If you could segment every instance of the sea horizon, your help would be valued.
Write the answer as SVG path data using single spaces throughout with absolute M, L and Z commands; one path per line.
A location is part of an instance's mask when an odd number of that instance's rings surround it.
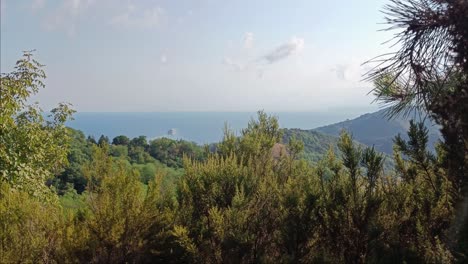
M 184 111 L 162 112 L 93 112 L 78 112 L 74 114 L 74 120 L 68 122 L 67 125 L 75 129 L 81 130 L 87 135 L 97 138 L 104 135 L 111 139 L 119 135 L 124 135 L 131 138 L 143 135 L 150 139 L 162 137 L 167 137 L 175 139 L 182 139 L 192 141 L 198 144 L 206 144 L 218 142 L 222 139 L 225 124 L 237 134 L 239 135 L 242 129 L 246 127 L 249 121 L 257 116 L 257 112 L 251 111 Z M 265 112 L 269 114 L 277 117 L 281 128 L 295 128 L 308 130 L 358 117 L 371 111 L 359 109 L 352 110 L 340 111 L 299 111 Z

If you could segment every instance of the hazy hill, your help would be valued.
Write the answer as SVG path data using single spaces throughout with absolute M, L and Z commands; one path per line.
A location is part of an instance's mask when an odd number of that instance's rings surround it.
M 413 118 L 404 119 L 400 117 L 390 120 L 385 116 L 385 109 L 377 112 L 365 114 L 354 119 L 344 121 L 310 130 L 294 129 L 285 129 L 283 141 L 286 145 L 290 138 L 294 137 L 302 142 L 304 146 L 303 158 L 315 162 L 319 161 L 328 150 L 331 145 L 338 154 L 337 145 L 338 137 L 343 129 L 349 131 L 353 136 L 356 142 L 363 145 L 374 146 L 376 150 L 388 154 L 386 165 L 391 168 L 391 157 L 393 149 L 393 138 L 400 133 L 405 138 L 409 127 L 409 120 L 412 119 L 418 120 L 418 116 L 412 116 Z M 429 130 L 429 145 L 432 150 L 440 135 L 437 126 L 426 120 L 425 125 Z
M 304 149 L 302 153 L 302 158 L 310 161 L 315 163 L 321 160 L 331 147 L 332 147 L 336 155 L 340 155 L 337 145 L 339 137 L 325 134 L 312 130 L 292 129 L 284 129 L 283 143 L 287 144 L 292 137 L 300 141 L 304 144 Z M 391 157 L 387 156 L 386 160 L 385 165 L 388 168 L 392 167 Z M 354 142 L 364 148 L 367 146 L 358 140 Z
M 392 153 L 393 139 L 398 134 L 405 136 L 409 127 L 409 120 L 412 119 L 418 120 L 419 119 L 418 115 L 411 116 L 410 118 L 406 119 L 400 117 L 390 120 L 385 116 L 385 109 L 384 109 L 377 112 L 365 114 L 357 118 L 317 128 L 313 130 L 309 133 L 318 132 L 334 136 L 339 136 L 340 132 L 345 129 L 351 133 L 356 141 L 357 141 L 370 146 L 374 145 L 377 150 L 390 154 Z M 429 138 L 431 150 L 433 149 L 434 143 L 439 139 L 440 135 L 437 126 L 426 120 L 426 125 L 429 130 Z

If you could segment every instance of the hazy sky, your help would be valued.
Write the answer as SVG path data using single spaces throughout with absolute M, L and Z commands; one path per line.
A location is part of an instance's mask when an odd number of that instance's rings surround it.
M 391 37 L 390 33 L 377 31 L 387 26 L 381 24 L 384 15 L 379 11 L 387 1 L 371 0 L 286 1 L 282 0 L 61 0 L 1 0 L 1 72 L 9 72 L 23 50 L 36 49 L 36 58 L 46 66 L 47 86 L 36 98 L 46 110 L 62 101 L 71 102 L 78 111 L 252 111 L 263 109 L 270 111 L 311 111 L 355 107 L 367 108 L 373 97 L 365 95 L 372 88 L 369 83 L 359 82 L 366 68 L 359 65 L 374 56 L 388 51 L 388 46 L 380 44 Z

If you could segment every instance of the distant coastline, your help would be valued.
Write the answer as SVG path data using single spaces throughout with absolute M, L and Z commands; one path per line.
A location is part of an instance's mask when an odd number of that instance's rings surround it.
M 175 139 L 183 139 L 195 142 L 199 144 L 212 143 L 222 140 L 224 126 L 227 123 L 229 127 L 239 134 L 241 129 L 245 128 L 250 119 L 256 116 L 256 112 L 77 112 L 74 116 L 75 120 L 68 122 L 67 125 L 73 128 L 81 130 L 87 135 L 98 137 L 103 134 L 111 138 L 120 135 L 125 135 L 129 137 L 135 137 L 143 135 L 149 138 L 168 137 Z M 283 112 L 269 113 L 278 116 L 281 127 L 288 128 L 313 129 L 322 126 L 354 118 L 367 112 L 363 111 L 336 111 L 330 112 L 322 111 L 320 112 Z M 177 132 L 172 135 L 168 135 L 168 131 L 173 129 Z

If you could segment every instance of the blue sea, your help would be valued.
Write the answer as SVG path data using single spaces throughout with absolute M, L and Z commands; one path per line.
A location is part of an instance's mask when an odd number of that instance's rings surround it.
M 68 126 L 83 131 L 86 135 L 90 135 L 97 138 L 101 135 L 106 135 L 111 139 L 119 135 L 125 135 L 131 138 L 143 135 L 150 139 L 161 137 L 167 137 L 177 139 L 183 139 L 195 142 L 199 144 L 218 142 L 223 138 L 223 129 L 226 124 L 239 135 L 241 130 L 246 127 L 249 121 L 258 115 L 254 112 L 107 112 L 79 112 L 74 115 L 74 120 L 67 123 Z M 366 112 L 364 111 L 348 111 L 318 112 L 291 112 L 269 113 L 278 117 L 281 128 L 292 128 L 311 129 L 330 124 L 354 118 Z

